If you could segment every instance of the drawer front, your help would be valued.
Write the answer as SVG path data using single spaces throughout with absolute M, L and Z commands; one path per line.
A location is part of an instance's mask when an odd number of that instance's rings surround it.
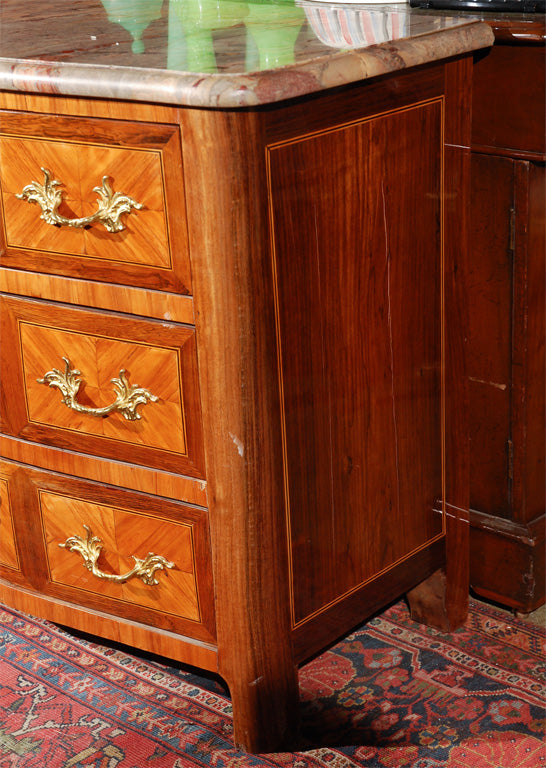
M 13 511 L 10 498 L 9 479 L 8 474 L 0 473 L 0 567 L 3 566 L 9 569 L 20 570 L 15 538 L 13 523 Z
M 41 490 L 39 504 L 49 575 L 51 583 L 63 585 L 166 612 L 196 621 L 200 621 L 193 542 L 193 525 L 186 523 L 152 517 L 127 509 L 121 509 L 105 504 L 96 504 L 86 500 Z
M 151 287 L 175 289 L 183 294 L 191 292 L 179 132 L 176 126 L 120 123 L 115 121 L 0 112 L 0 179 L 2 220 L 2 264 L 36 271 Z
M 151 496 L 127 491 L 41 471 L 30 467 L 17 467 L 20 505 L 14 505 L 18 536 L 24 541 L 22 567 L 28 587 L 43 594 L 82 606 L 208 641 L 214 638 L 214 626 L 207 510 Z M 6 462 L 2 466 L 6 476 L 14 465 Z
M 8 434 L 71 450 L 174 471 L 199 477 L 203 477 L 203 453 L 194 328 L 186 326 L 133 319 L 10 297 L 0 297 L 3 341 L 1 350 L 2 426 Z

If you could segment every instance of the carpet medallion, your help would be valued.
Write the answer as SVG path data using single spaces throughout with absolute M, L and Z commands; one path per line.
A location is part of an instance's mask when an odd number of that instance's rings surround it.
M 400 601 L 300 669 L 301 743 L 298 752 L 250 756 L 233 749 L 230 700 L 220 682 L 112 647 L 101 646 L 73 636 L 48 623 L 0 607 L 0 768 L 186 768 L 192 767 L 237 768 L 241 766 L 305 768 L 546 768 L 544 707 L 546 687 L 545 651 L 546 631 L 473 601 L 465 627 L 449 635 L 413 623 L 404 603 Z

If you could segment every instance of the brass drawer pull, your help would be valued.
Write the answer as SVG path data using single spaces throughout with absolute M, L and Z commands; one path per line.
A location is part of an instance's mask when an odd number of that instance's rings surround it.
M 99 579 L 122 584 L 133 578 L 141 579 L 145 585 L 155 585 L 159 583 L 155 575 L 156 570 L 171 569 L 176 565 L 169 561 L 165 557 L 149 552 L 143 560 L 131 555 L 136 564 L 130 571 L 119 575 L 105 573 L 98 568 L 97 563 L 104 543 L 97 537 L 93 536 L 90 528 L 84 524 L 87 535 L 86 539 L 77 535 L 69 537 L 64 543 L 60 543 L 59 547 L 79 553 L 83 558 L 85 567 Z
M 82 374 L 79 370 L 71 368 L 71 364 L 69 358 L 63 357 L 65 368 L 64 372 L 54 369 L 45 373 L 43 378 L 37 379 L 38 383 L 58 388 L 63 396 L 63 403 L 76 412 L 103 418 L 116 411 L 122 414 L 126 420 L 137 420 L 142 417 L 136 410 L 138 405 L 145 404 L 149 401 L 156 402 L 160 399 L 144 388 L 129 384 L 127 380 L 125 370 L 120 370 L 119 377 L 111 380 L 116 392 L 116 400 L 109 405 L 101 408 L 94 408 L 81 405 L 76 399 L 82 380 L 76 377 Z
M 99 194 L 98 207 L 96 212 L 89 217 L 68 219 L 57 212 L 62 202 L 63 194 L 59 187 L 62 183 L 57 180 L 51 180 L 51 172 L 43 167 L 41 169 L 44 175 L 44 184 L 34 181 L 24 187 L 24 190 L 15 196 L 30 203 L 37 203 L 42 211 L 40 218 L 52 225 L 79 228 L 84 228 L 98 221 L 102 223 L 108 231 L 113 233 L 123 231 L 126 227 L 120 220 L 120 216 L 124 213 L 130 213 L 133 208 L 142 209 L 143 205 L 137 202 L 132 198 L 120 192 L 113 192 L 109 184 L 107 175 L 102 178 L 102 187 L 94 187 L 93 191 Z

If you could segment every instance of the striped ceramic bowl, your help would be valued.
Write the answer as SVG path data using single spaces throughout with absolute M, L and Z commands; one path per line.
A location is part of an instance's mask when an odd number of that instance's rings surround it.
M 308 20 L 314 32 L 321 42 L 331 47 L 346 49 L 364 47 L 403 37 L 406 33 L 407 13 L 394 11 L 369 8 L 338 8 L 326 5 L 322 6 L 305 4 L 304 9 Z

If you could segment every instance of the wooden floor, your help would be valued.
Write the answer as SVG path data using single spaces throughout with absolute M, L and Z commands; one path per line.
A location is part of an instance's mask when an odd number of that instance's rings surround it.
M 546 605 L 544 605 L 539 608 L 525 617 L 526 619 L 542 626 L 546 628 Z

